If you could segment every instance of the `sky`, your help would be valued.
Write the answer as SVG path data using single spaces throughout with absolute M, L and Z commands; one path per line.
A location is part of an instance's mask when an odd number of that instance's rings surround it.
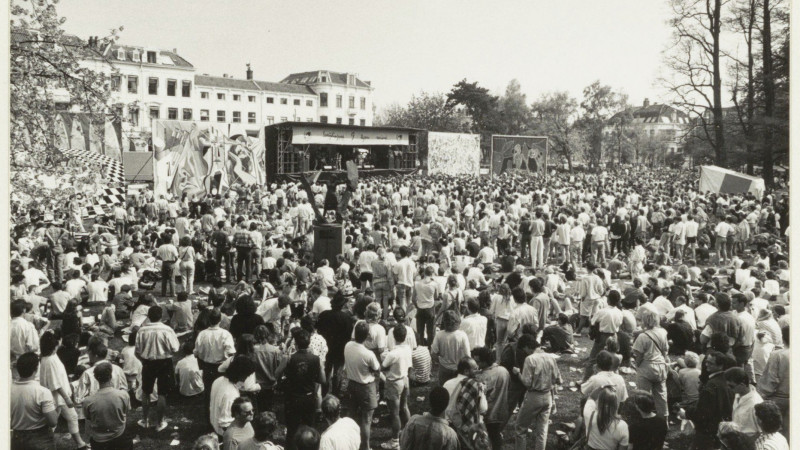
M 403 104 L 420 91 L 445 93 L 460 80 L 476 81 L 496 94 L 502 94 L 510 80 L 518 79 L 529 103 L 547 91 L 567 91 L 579 98 L 584 88 L 596 80 L 628 93 L 631 104 L 641 104 L 644 98 L 659 102 L 670 100 L 658 83 L 664 52 L 670 40 L 668 0 L 529 0 L 525 1 L 421 0 L 384 1 L 350 0 L 216 1 L 204 0 L 60 0 L 57 12 L 66 17 L 65 30 L 80 36 L 107 35 L 111 28 L 124 26 L 119 43 L 175 50 L 201 72 L 219 76 L 225 73 L 244 79 L 247 62 L 251 64 L 257 80 L 279 81 L 290 73 L 322 69 L 355 73 L 375 86 L 373 98 L 379 109 L 396 102 Z

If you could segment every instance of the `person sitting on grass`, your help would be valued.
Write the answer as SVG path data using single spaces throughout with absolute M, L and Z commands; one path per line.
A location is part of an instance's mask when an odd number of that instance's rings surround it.
M 554 353 L 574 353 L 574 344 L 573 329 L 569 322 L 569 317 L 563 313 L 558 314 L 557 324 L 548 326 L 544 329 L 541 341 L 544 349 L 549 352 Z
M 667 431 L 667 425 L 664 419 L 656 415 L 655 405 L 652 394 L 644 392 L 638 391 L 633 394 L 633 405 L 641 417 L 642 420 L 632 421 L 629 429 L 631 450 L 658 450 L 663 449 Z

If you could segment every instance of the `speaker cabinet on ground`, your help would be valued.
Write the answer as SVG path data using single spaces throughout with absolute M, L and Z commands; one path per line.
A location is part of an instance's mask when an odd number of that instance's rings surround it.
M 335 265 L 336 257 L 344 252 L 344 232 L 342 224 L 317 224 L 313 225 L 314 237 L 314 243 L 313 247 L 314 261 L 318 262 L 323 259 L 327 259 L 332 266 Z

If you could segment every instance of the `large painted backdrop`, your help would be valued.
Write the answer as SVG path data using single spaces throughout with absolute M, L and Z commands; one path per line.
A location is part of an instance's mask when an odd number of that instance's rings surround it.
M 529 175 L 546 173 L 547 157 L 547 137 L 492 135 L 492 171 L 495 176 L 506 172 Z
M 429 174 L 464 175 L 479 175 L 481 154 L 480 143 L 480 135 L 437 132 L 428 132 L 428 150 L 427 161 Z
M 169 194 L 180 196 L 184 193 L 201 196 L 223 194 L 235 186 L 242 185 L 264 184 L 266 179 L 264 133 L 263 128 L 253 132 L 231 128 L 226 125 L 179 121 L 157 120 L 153 122 L 154 178 L 154 189 L 157 196 Z

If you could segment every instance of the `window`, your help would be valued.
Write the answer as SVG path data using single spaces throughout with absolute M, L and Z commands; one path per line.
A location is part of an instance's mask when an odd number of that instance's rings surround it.
M 125 51 L 122 49 L 118 49 L 116 53 L 116 58 L 119 60 L 124 61 L 125 59 Z
M 321 82 L 323 83 L 327 83 L 327 78 L 326 76 L 322 76 L 321 78 Z
M 167 95 L 170 96 L 176 96 L 176 93 L 177 81 L 171 79 L 167 81 Z
M 207 92 L 203 91 L 202 93 L 201 91 L 201 99 L 209 99 L 209 92 Z
M 342 95 L 337 95 L 336 98 L 336 107 L 338 108 L 342 108 Z
M 283 105 L 287 105 L 288 103 L 288 99 L 286 98 L 281 98 L 280 100 L 280 104 Z
M 241 112 L 239 111 L 234 111 L 232 114 L 232 122 L 235 123 L 241 123 Z
M 274 117 L 272 116 L 268 116 L 267 119 L 267 123 L 270 125 L 274 124 Z
M 349 120 L 348 124 L 350 125 L 354 125 L 355 123 L 355 119 L 353 118 L 349 118 Z
M 294 99 L 293 101 L 293 105 L 296 106 L 300 106 L 301 104 L 301 103 L 300 99 Z
M 223 93 L 217 93 L 217 99 L 220 100 L 225 100 L 225 94 Z
M 360 126 L 366 126 L 366 122 L 365 119 L 360 119 Z
M 178 109 L 176 108 L 168 108 L 168 119 L 171 120 L 177 120 L 178 118 Z
M 248 102 L 254 103 L 255 101 L 256 103 L 256 96 L 252 95 L 249 95 L 248 98 Z
M 281 117 L 280 120 L 280 122 L 287 122 L 288 118 L 286 117 Z
M 208 122 L 209 120 L 209 110 L 205 109 L 201 109 L 200 112 L 200 121 L 204 122 Z
M 115 92 L 120 92 L 121 76 L 119 75 L 112 75 L 111 78 L 111 90 Z
M 347 84 L 350 85 L 355 85 L 356 83 L 355 79 L 356 81 L 355 75 L 349 74 L 347 76 Z
M 141 62 L 141 56 L 138 50 L 136 50 L 132 52 L 131 57 L 132 61 L 139 62 Z
M 313 118 L 309 118 L 308 117 L 307 122 L 313 122 Z
M 327 107 L 328 105 L 328 94 L 326 93 L 320 93 L 320 107 Z
M 267 96 L 266 101 L 268 104 L 273 104 L 274 102 L 274 97 L 268 97 Z
M 128 93 L 136 94 L 138 91 L 138 77 L 133 75 L 129 75 L 127 78 L 127 87 Z
M 361 110 L 365 110 L 366 108 L 366 99 L 365 97 L 361 97 L 360 100 L 360 108 Z
M 183 82 L 182 80 L 182 97 L 190 97 L 191 91 L 191 81 L 184 80 Z
M 147 62 L 150 63 L 154 64 L 157 63 L 157 55 L 155 51 L 148 51 L 147 54 Z
M 328 117 L 326 116 L 320 116 L 320 123 L 328 123 Z
M 217 122 L 225 122 L 226 120 L 226 112 L 223 110 L 217 110 Z
M 159 119 L 160 114 L 159 107 L 155 106 L 151 106 L 149 109 L 149 117 L 152 119 Z
M 349 96 L 349 108 L 354 109 L 355 107 L 355 97 L 353 96 Z
M 192 119 L 192 112 L 193 112 L 191 108 L 184 108 L 182 111 L 182 117 L 184 121 L 191 121 Z
M 248 115 L 248 123 L 256 123 L 256 113 L 254 112 L 249 112 Z
M 128 119 L 132 126 L 137 127 L 139 123 L 139 109 L 134 107 L 130 107 L 128 113 Z
M 233 100 L 236 101 L 241 101 L 241 95 L 237 94 L 234 94 L 233 96 Z
M 342 117 L 341 119 L 340 117 L 336 119 L 336 123 L 338 124 L 342 124 Z
M 313 101 L 311 100 L 306 100 L 306 106 L 309 107 L 313 107 Z
M 158 78 L 149 78 L 148 83 L 148 94 L 153 95 L 157 95 L 158 93 Z

